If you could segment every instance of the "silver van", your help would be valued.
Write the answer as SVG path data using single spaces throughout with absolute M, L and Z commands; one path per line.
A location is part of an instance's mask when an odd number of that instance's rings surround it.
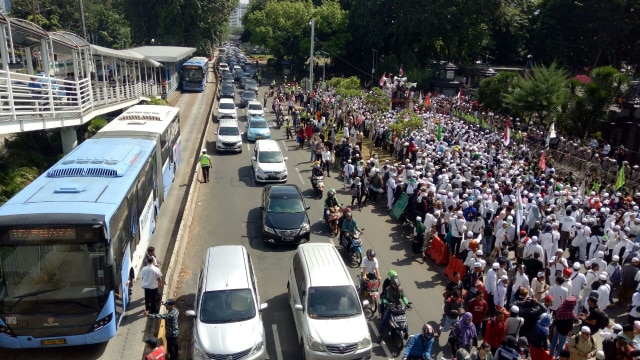
M 195 318 L 193 337 L 193 359 L 203 360 L 214 359 L 242 359 L 253 360 L 266 358 L 266 350 L 264 330 L 260 312 L 266 308 L 267 303 L 261 305 L 254 271 L 250 257 L 245 247 L 240 245 L 213 246 L 207 250 L 199 278 L 194 310 L 187 310 L 186 315 Z
M 372 341 L 362 307 L 368 305 L 366 301 L 360 303 L 356 288 L 346 267 L 334 245 L 327 243 L 307 243 L 299 245 L 292 258 L 289 281 L 287 285 L 289 302 L 294 316 L 300 347 L 304 350 L 305 359 L 370 359 L 372 350 Z

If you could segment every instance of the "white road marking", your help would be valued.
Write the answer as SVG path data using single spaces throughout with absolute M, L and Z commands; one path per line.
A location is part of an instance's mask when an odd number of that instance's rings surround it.
M 392 360 L 395 358 L 391 356 L 391 351 L 389 350 L 387 345 L 385 341 L 383 340 L 380 344 L 388 359 L 388 360 Z M 374 322 L 370 322 L 369 324 L 370 326 L 371 332 L 375 335 L 376 339 L 380 336 Z M 374 340 L 373 342 L 373 346 L 377 346 Z
M 251 151 L 250 146 L 250 144 L 248 143 L 246 144 L 247 148 L 247 151 Z
M 277 328 L 276 324 L 272 324 L 272 329 L 274 340 L 274 344 L 276 352 L 276 358 L 277 360 L 281 360 L 283 359 L 278 332 L 277 333 Z
M 288 148 L 284 140 L 281 140 L 281 141 L 283 148 L 283 149 L 288 150 Z
M 300 173 L 298 168 L 296 167 L 295 169 L 299 177 L 302 184 L 304 185 L 305 184 L 305 180 L 304 182 L 303 178 Z

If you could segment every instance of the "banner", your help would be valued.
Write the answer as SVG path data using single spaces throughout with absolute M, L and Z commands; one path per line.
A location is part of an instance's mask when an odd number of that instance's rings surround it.
M 549 148 L 551 139 L 552 139 L 557 137 L 555 129 L 555 123 L 552 123 L 549 130 L 546 140 L 545 148 Z

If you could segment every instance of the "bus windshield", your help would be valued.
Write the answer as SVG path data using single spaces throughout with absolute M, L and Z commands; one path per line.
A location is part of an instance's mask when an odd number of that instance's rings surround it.
M 104 305 L 110 290 L 105 272 L 106 248 L 105 243 L 92 243 L 58 244 L 47 245 L 0 245 L 0 314 L 22 314 L 55 313 L 61 315 L 77 315 L 99 311 Z
M 203 80 L 204 74 L 202 69 L 200 68 L 193 69 L 189 68 L 185 68 L 184 70 L 183 68 L 183 78 L 185 81 L 192 82 L 200 82 Z

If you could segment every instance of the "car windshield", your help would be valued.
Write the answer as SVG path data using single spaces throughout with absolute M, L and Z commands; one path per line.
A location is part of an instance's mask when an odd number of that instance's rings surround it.
M 249 289 L 234 289 L 232 290 L 210 291 L 203 294 L 200 311 L 200 320 L 204 323 L 226 323 L 243 321 L 256 317 L 256 310 L 253 295 Z
M 255 110 L 259 111 L 262 110 L 262 106 L 260 104 L 254 103 L 256 104 L 249 104 L 248 107 L 249 110 Z
M 267 211 L 271 213 L 301 213 L 305 211 L 304 206 L 300 198 L 296 197 L 281 197 L 277 198 L 271 198 L 269 204 Z
M 268 125 L 266 121 L 261 119 L 257 120 L 251 120 L 250 123 L 250 128 L 268 128 Z
M 244 91 L 242 95 L 242 98 L 246 100 L 255 100 L 256 98 L 256 94 L 253 92 Z
M 233 87 L 228 85 L 226 86 L 224 86 L 221 88 L 221 92 L 225 93 L 229 93 L 233 92 Z
M 352 286 L 345 285 L 341 286 L 310 287 L 308 294 L 308 303 L 307 310 L 310 318 L 326 318 L 349 317 L 359 315 L 362 310 L 356 292 Z
M 219 127 L 218 132 L 219 135 L 239 135 L 240 133 L 238 128 L 236 127 Z
M 261 163 L 280 163 L 284 161 L 283 158 L 282 153 L 279 151 L 261 151 L 259 152 L 258 161 Z
M 228 103 L 224 102 L 219 104 L 219 108 L 222 109 L 227 110 L 231 110 L 235 109 L 235 105 L 231 103 Z

